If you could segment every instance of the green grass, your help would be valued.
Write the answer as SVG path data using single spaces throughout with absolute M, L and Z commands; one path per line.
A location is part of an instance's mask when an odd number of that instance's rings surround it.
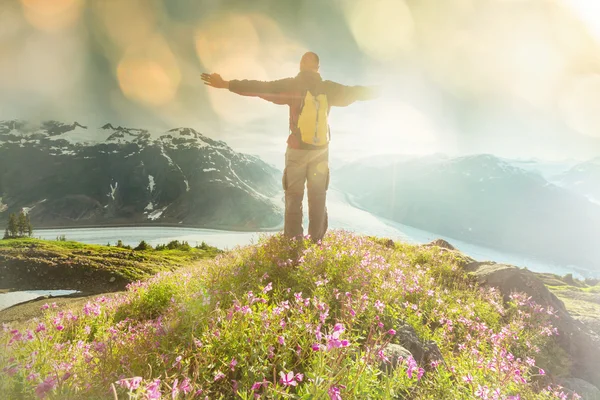
M 150 277 L 161 271 L 169 271 L 184 266 L 201 259 L 212 258 L 221 252 L 217 249 L 210 247 L 205 250 L 193 248 L 186 250 L 150 250 L 136 251 L 115 246 L 93 245 L 70 241 L 52 241 L 28 238 L 0 240 L 0 262 L 8 263 L 31 264 L 53 267 L 60 265 L 70 265 L 83 271 L 100 270 L 108 272 L 129 281 L 133 281 Z

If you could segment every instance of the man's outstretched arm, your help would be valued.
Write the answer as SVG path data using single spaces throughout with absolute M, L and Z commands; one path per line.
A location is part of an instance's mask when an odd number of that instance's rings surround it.
M 347 86 L 334 82 L 328 81 L 329 88 L 328 89 L 328 97 L 331 105 L 341 107 L 347 106 L 357 101 L 362 101 L 374 99 L 379 96 L 379 87 L 355 86 Z
M 202 79 L 206 85 L 217 88 L 227 89 L 230 91 L 241 95 L 259 97 L 277 104 L 287 104 L 289 101 L 290 86 L 293 79 L 289 78 L 272 81 L 244 80 L 232 80 L 228 81 L 223 79 L 220 75 L 215 73 L 211 74 L 202 73 Z

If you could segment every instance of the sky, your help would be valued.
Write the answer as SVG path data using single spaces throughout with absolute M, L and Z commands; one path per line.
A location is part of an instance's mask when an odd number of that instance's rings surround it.
M 584 160 L 600 155 L 600 2 L 593 0 L 304 0 L 2 0 L 0 7 L 0 120 L 19 118 L 33 122 L 51 119 L 97 126 L 109 123 L 160 131 L 183 126 L 192 127 L 210 137 L 223 140 L 237 150 L 258 155 L 277 166 L 282 165 L 288 131 L 288 108 L 204 86 L 199 76 L 203 72 L 218 72 L 226 79 L 277 79 L 297 75 L 300 56 L 307 50 L 319 53 L 323 78 L 350 85 L 371 85 L 381 87 L 380 98 L 331 110 L 331 159 L 347 160 L 387 153 L 418 154 L 445 153 L 451 155 L 489 153 L 504 157 L 549 160 Z

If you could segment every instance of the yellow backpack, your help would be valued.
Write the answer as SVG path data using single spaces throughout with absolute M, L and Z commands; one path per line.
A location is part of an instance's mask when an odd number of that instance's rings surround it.
M 315 96 L 307 90 L 298 120 L 298 125 L 302 142 L 312 145 L 321 146 L 328 144 L 329 140 L 328 109 L 329 109 L 326 94 L 320 94 Z

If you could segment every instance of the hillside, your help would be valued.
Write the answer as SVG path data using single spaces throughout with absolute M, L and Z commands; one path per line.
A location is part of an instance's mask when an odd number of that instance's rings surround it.
M 594 394 L 599 383 L 598 348 L 590 345 L 592 338 L 568 313 L 562 304 L 531 272 L 497 264 L 475 262 L 442 242 L 424 246 L 413 246 L 381 239 L 358 236 L 339 231 L 330 233 L 322 245 L 291 242 L 279 235 L 263 238 L 259 244 L 242 248 L 192 266 L 158 274 L 146 280 L 128 285 L 127 292 L 90 301 L 76 310 L 46 309 L 39 320 L 3 329 L 0 341 L 7 351 L 0 355 L 0 365 L 5 373 L 0 378 L 0 390 L 12 397 L 83 398 L 298 398 L 362 399 L 366 398 L 455 399 L 531 399 L 576 398 L 571 389 Z M 510 293 L 515 288 L 525 293 Z
M 600 248 L 596 244 L 596 238 L 600 237 L 600 206 L 591 202 L 583 196 L 548 182 L 539 173 L 523 169 L 491 155 L 475 155 L 455 158 L 431 156 L 392 160 L 378 164 L 357 162 L 346 166 L 332 176 L 332 183 L 349 194 L 354 204 L 365 210 L 394 221 L 456 239 L 505 251 L 534 257 L 554 263 L 576 266 L 583 270 L 600 271 Z
M 278 171 L 255 156 L 235 152 L 225 142 L 214 140 L 190 128 L 177 128 L 164 132 L 156 132 L 107 124 L 99 128 L 87 127 L 77 123 L 67 124 L 54 121 L 45 122 L 38 126 L 21 121 L 0 121 L 0 222 L 7 219 L 9 213 L 27 209 L 35 227 L 163 224 L 243 230 L 258 230 L 279 226 L 282 222 L 282 210 L 273 198 L 281 191 Z

